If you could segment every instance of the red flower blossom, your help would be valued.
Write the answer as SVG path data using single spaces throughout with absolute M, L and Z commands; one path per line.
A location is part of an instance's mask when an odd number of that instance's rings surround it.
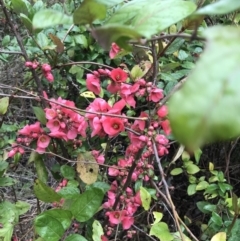
M 126 81 L 128 76 L 127 77 L 127 73 L 120 68 L 115 68 L 117 69 L 113 69 L 110 74 L 111 79 L 116 82 L 121 83 Z
M 114 136 L 121 132 L 122 131 L 124 131 L 124 124 L 123 120 L 119 118 L 105 117 L 104 119 L 103 117 L 102 124 L 103 128 L 105 132 L 106 133 L 110 136 Z
M 111 48 L 109 54 L 109 55 L 112 60 L 121 50 L 121 49 L 116 43 L 112 43 Z
M 101 91 L 100 81 L 99 77 L 93 74 L 87 74 L 86 85 L 89 91 L 92 91 L 94 94 L 99 95 Z

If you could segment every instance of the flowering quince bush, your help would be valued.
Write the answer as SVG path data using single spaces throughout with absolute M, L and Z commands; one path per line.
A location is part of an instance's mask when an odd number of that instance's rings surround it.
M 157 240 L 166 241 L 193 240 L 226 241 L 227 229 L 232 230 L 239 211 L 237 197 L 228 198 L 231 185 L 227 184 L 223 172 L 214 170 L 214 164 L 209 165 L 209 177 L 198 175 L 200 171 L 199 165 L 200 152 L 197 148 L 206 142 L 228 137 L 208 127 L 214 127 L 216 119 L 210 119 L 205 127 L 207 103 L 199 103 L 199 92 L 209 93 L 202 89 L 199 77 L 203 67 L 211 64 L 203 52 L 192 78 L 199 90 L 187 83 L 179 92 L 175 93 L 186 80 L 187 75 L 199 56 L 199 48 L 203 49 L 202 41 L 207 39 L 209 45 L 207 49 L 213 56 L 217 49 L 224 49 L 219 40 L 219 29 L 208 30 L 203 37 L 198 35 L 198 27 L 202 30 L 207 27 L 202 15 L 211 14 L 218 14 L 218 6 L 198 6 L 192 1 L 171 0 L 152 3 L 146 0 L 141 1 L 101 0 L 67 1 L 63 4 L 58 3 L 48 8 L 44 2 L 38 1 L 34 4 L 24 0 L 0 1 L 4 15 L 15 36 L 25 63 L 26 79 L 24 85 L 10 86 L 15 93 L 0 100 L 0 115 L 7 116 L 11 98 L 19 98 L 18 92 L 24 93 L 31 100 L 34 119 L 21 126 L 15 134 L 16 138 L 6 143 L 8 150 L 0 167 L 0 186 L 14 185 L 13 180 L 5 175 L 8 165 L 7 160 L 15 165 L 28 158 L 28 163 L 34 163 L 37 178 L 32 187 L 39 207 L 31 228 L 34 232 L 29 239 L 55 241 L 59 240 L 102 241 L 122 239 L 127 240 Z M 190 196 L 202 190 L 205 200 L 197 203 L 198 209 L 209 216 L 209 227 L 204 223 L 200 223 L 203 234 L 197 238 L 188 226 L 189 220 L 182 220 L 174 204 L 171 194 L 172 188 L 170 178 L 184 173 L 190 182 L 185 194 Z M 0 210 L 12 210 L 9 215 L 4 211 L 0 212 L 0 240 L 23 240 L 14 229 L 19 220 L 19 216 L 27 212 L 31 206 L 27 203 L 2 201 Z M 9 9 L 17 14 L 30 37 L 23 40 L 11 22 Z M 172 145 L 178 139 L 182 144 L 171 162 L 168 158 Z M 218 208 L 228 203 L 227 215 L 221 217 Z M 171 167 L 181 155 L 183 162 L 178 168 Z M 195 157 L 196 161 L 191 161 L 188 153 L 184 151 L 183 144 Z M 236 137 L 239 129 L 228 129 L 231 137 Z M 237 56 L 229 65 L 238 74 L 236 64 Z M 231 8 L 226 7 L 226 14 L 240 7 L 237 3 Z M 40 203 L 49 203 L 48 209 L 41 210 Z M 49 185 L 50 176 L 57 181 L 57 185 Z M 233 80 L 230 73 L 224 72 L 224 78 Z M 217 79 L 222 77 L 209 73 L 203 79 L 213 76 Z M 195 107 L 182 97 L 189 96 Z M 232 32 L 239 36 L 234 28 L 229 28 L 227 32 Z M 194 24 L 195 28 L 193 35 L 182 34 L 191 32 Z M 217 202 L 210 203 L 209 199 L 220 198 Z M 193 45 L 189 42 L 185 43 L 184 39 L 194 40 Z M 231 223 L 225 217 L 235 217 Z M 216 83 L 211 94 L 215 97 Z M 198 104 L 201 108 L 196 114 L 196 108 Z M 223 41 L 229 41 L 236 47 L 226 36 Z M 227 124 L 223 123 L 223 127 L 230 128 Z M 162 205 L 167 212 L 161 210 Z M 239 56 L 239 46 L 236 52 Z M 232 52 L 225 49 L 227 54 Z

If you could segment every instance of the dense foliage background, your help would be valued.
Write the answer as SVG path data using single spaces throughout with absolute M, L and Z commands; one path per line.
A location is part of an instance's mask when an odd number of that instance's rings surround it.
M 145 0 L 124 1 L 120 0 L 68 0 L 60 2 L 51 1 L 0 0 L 0 78 L 0 240 L 76 241 L 124 240 L 197 241 L 237 241 L 239 236 L 239 164 L 240 102 L 238 98 L 240 50 L 239 40 L 240 2 L 236 0 L 156 0 L 152 2 Z

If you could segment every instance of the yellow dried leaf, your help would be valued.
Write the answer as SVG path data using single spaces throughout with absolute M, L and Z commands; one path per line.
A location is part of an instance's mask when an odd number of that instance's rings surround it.
M 86 153 L 82 153 L 78 154 L 77 161 L 77 171 L 79 174 L 80 179 L 85 183 L 89 185 L 97 181 L 99 166 L 95 159 L 92 155 L 91 152 L 84 152 Z

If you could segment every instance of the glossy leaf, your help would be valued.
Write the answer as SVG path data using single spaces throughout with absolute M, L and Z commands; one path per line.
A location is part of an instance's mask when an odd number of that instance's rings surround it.
M 34 29 L 38 29 L 50 27 L 61 24 L 73 24 L 73 20 L 71 16 L 66 15 L 61 12 L 56 11 L 54 10 L 46 9 L 40 11 L 35 14 L 32 21 L 33 27 Z
M 226 26 L 224 27 L 216 26 L 205 31 L 204 35 L 208 39 L 205 50 L 192 73 L 184 85 L 182 89 L 175 93 L 169 102 L 169 116 L 173 133 L 177 140 L 181 142 L 188 150 L 195 150 L 205 143 L 232 138 L 240 135 L 240 115 L 237 114 L 240 107 L 240 103 L 238 87 L 240 87 L 240 83 L 236 77 L 240 75 L 239 65 L 240 57 L 240 49 L 239 40 L 240 30 L 235 27 Z M 226 58 L 226 56 L 231 56 L 231 58 Z M 178 107 L 181 102 L 181 108 Z
M 199 9 L 196 13 L 199 14 L 210 15 L 227 14 L 229 13 L 237 10 L 240 9 L 240 1 L 238 0 L 220 0 L 218 1 L 213 3 L 205 6 L 204 7 Z
M 215 212 L 212 213 L 211 221 L 215 224 L 219 226 L 222 226 L 223 222 L 221 217 L 220 216 L 220 215 Z
M 71 204 L 69 207 L 69 209 L 72 213 L 76 219 L 76 220 L 80 222 L 84 222 L 92 218 L 99 208 L 101 206 L 104 194 L 101 190 L 97 188 L 93 188 L 84 192 L 83 194 L 78 195 L 73 199 L 71 200 Z
M 46 183 L 47 182 L 48 174 L 45 164 L 43 161 L 42 155 L 41 155 L 37 153 L 36 153 L 34 161 L 35 167 L 37 172 L 37 176 L 39 180 L 40 180 L 44 183 Z
M 66 238 L 64 241 L 87 241 L 87 239 L 85 239 L 82 235 L 76 234 L 72 234 L 67 237 Z
M 159 0 L 155 0 L 153 4 L 149 4 L 148 0 L 137 1 L 131 1 L 126 4 L 115 13 L 108 21 L 108 23 L 121 23 L 127 26 L 133 27 L 136 31 L 146 38 L 150 38 L 154 34 L 158 33 L 185 18 L 195 11 L 196 5 L 191 2 L 170 0 L 166 1 Z
M 64 228 L 59 220 L 50 214 L 48 214 L 48 211 L 45 211 L 45 212 L 36 217 L 35 221 L 34 222 L 34 226 L 36 231 L 44 240 L 49 241 L 56 241 L 60 240 L 65 231 Z M 52 210 L 55 211 L 66 211 L 64 210 Z
M 33 108 L 34 113 L 38 120 L 38 122 L 39 120 L 41 124 L 45 125 L 47 121 L 46 119 L 44 110 L 40 107 L 33 106 L 32 108 Z
M 55 191 L 40 180 L 38 179 L 36 179 L 34 185 L 34 192 L 37 198 L 42 201 L 47 202 L 55 202 L 55 201 L 59 202 L 61 200 L 61 196 L 57 193 Z
M 4 115 L 7 111 L 9 104 L 9 97 L 4 97 L 0 99 L 0 115 Z
M 151 197 L 150 193 L 145 189 L 146 188 L 140 187 L 140 196 L 142 203 L 143 208 L 147 211 L 148 210 L 149 210 L 151 202 Z
M 107 7 L 103 4 L 102 4 L 95 0 L 84 0 L 81 4 L 75 11 L 73 15 L 73 18 L 74 24 L 91 24 L 95 21 L 93 20 L 103 20 L 106 16 L 107 11 Z
M 166 223 L 162 222 L 160 222 L 155 224 L 151 227 L 150 231 L 150 235 L 153 235 L 160 239 L 162 241 L 169 241 L 173 240 L 173 236 L 170 232 Z

